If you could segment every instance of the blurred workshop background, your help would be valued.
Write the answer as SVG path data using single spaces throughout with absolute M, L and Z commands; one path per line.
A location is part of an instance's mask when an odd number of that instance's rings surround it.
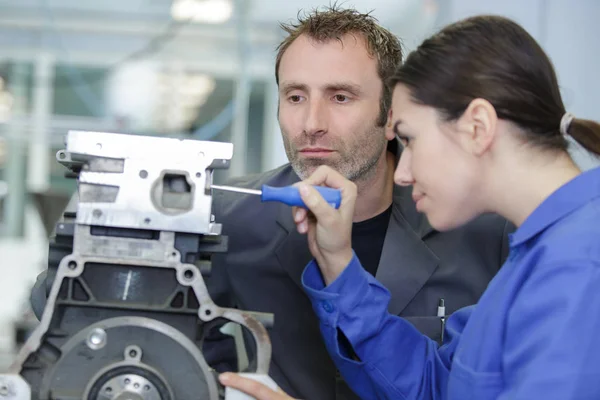
M 267 170 L 287 162 L 277 121 L 277 89 L 274 77 L 275 48 L 283 36 L 278 24 L 294 18 L 299 11 L 330 4 L 325 0 L 0 0 L 0 372 L 9 364 L 27 329 L 35 324 L 28 305 L 29 291 L 38 273 L 45 267 L 49 234 L 75 188 L 75 181 L 64 178 L 65 169 L 55 161 L 55 152 L 63 147 L 65 133 L 72 129 L 195 138 L 235 143 L 232 166 L 215 180 Z M 600 120 L 600 2 L 593 0 L 358 0 L 341 2 L 342 6 L 372 12 L 381 23 L 401 37 L 408 52 L 440 26 L 470 15 L 483 13 L 505 15 L 521 23 L 543 46 L 555 64 L 568 110 L 579 117 Z M 583 169 L 597 165 L 599 161 L 575 147 L 573 153 Z

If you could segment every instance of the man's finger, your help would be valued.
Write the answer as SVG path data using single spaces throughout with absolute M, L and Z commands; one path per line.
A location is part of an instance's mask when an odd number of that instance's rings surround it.
M 287 400 L 291 399 L 289 396 L 273 390 L 263 384 L 252 379 L 246 378 L 233 373 L 224 373 L 219 376 L 220 382 L 224 385 L 241 391 L 252 396 L 257 400 Z

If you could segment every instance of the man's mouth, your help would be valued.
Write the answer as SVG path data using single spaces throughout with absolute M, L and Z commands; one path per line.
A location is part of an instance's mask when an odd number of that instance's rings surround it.
M 330 149 L 318 147 L 306 147 L 308 148 L 304 148 L 299 151 L 302 155 L 310 157 L 322 157 L 327 156 L 333 153 L 335 151 Z

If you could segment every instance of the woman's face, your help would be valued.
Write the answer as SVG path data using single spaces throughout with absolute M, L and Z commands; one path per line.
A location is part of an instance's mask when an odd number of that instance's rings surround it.
M 448 230 L 464 224 L 479 214 L 481 209 L 477 202 L 480 177 L 478 159 L 465 150 L 458 139 L 457 123 L 444 121 L 437 110 L 432 107 L 419 104 L 413 101 L 409 89 L 400 83 L 394 90 L 391 117 L 392 126 L 404 146 L 394 177 L 395 182 L 400 185 L 413 187 L 413 199 L 419 212 L 424 212 L 433 228 L 439 230 Z

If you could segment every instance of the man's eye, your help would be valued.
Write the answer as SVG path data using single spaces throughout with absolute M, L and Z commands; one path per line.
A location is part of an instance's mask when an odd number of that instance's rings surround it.
M 293 95 L 288 97 L 289 101 L 291 101 L 293 103 L 297 103 L 301 101 L 301 96 L 297 95 Z
M 336 101 L 340 103 L 344 103 L 349 101 L 349 100 L 348 96 L 342 94 L 338 94 L 334 96 L 335 100 Z

